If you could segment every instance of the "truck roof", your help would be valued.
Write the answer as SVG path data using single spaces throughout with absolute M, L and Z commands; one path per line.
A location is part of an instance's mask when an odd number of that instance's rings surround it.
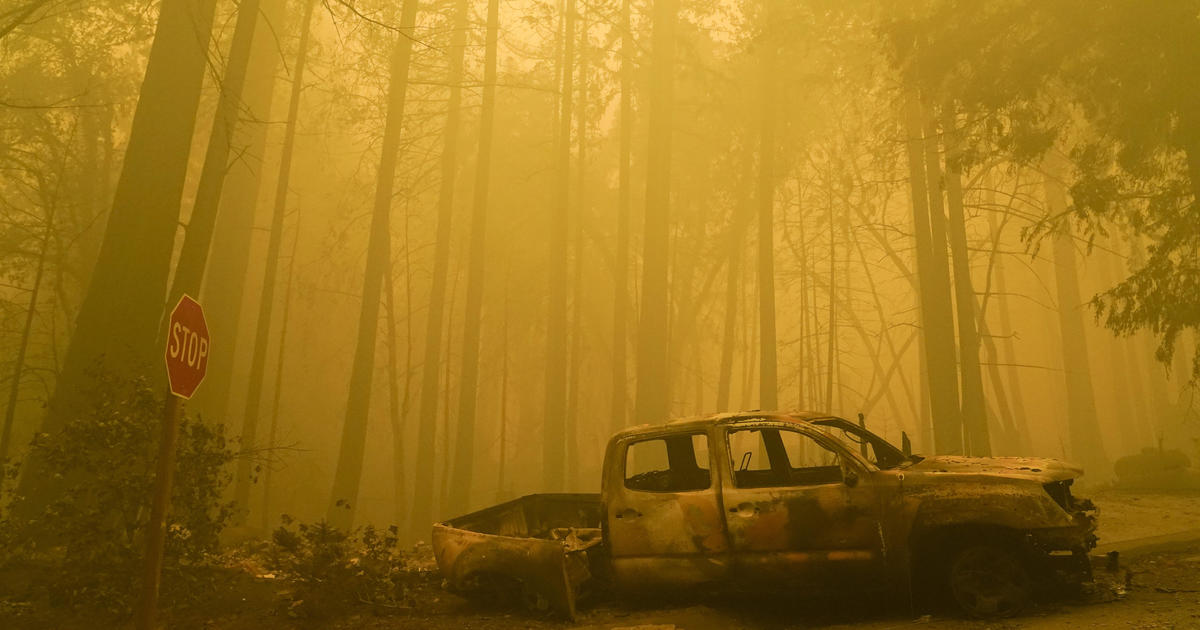
M 645 424 L 634 426 L 621 430 L 613 436 L 614 439 L 630 435 L 636 435 L 649 431 L 667 428 L 683 431 L 694 429 L 701 429 L 718 424 L 730 424 L 757 419 L 783 419 L 796 422 L 807 422 L 818 419 L 833 418 L 830 414 L 804 411 L 771 411 L 752 410 L 740 412 L 728 412 L 686 417 L 672 420 L 662 424 Z

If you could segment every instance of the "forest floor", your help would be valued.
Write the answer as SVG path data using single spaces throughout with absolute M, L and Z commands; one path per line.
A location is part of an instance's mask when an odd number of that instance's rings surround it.
M 293 590 L 281 580 L 257 577 L 253 568 L 231 569 L 216 591 L 195 603 L 164 612 L 165 627 L 232 630 L 306 630 L 311 628 L 388 630 L 403 629 L 660 630 L 770 629 L 802 628 L 887 630 L 899 628 L 993 630 L 1087 628 L 1141 629 L 1200 628 L 1200 494 L 1108 490 L 1090 494 L 1100 509 L 1100 546 L 1095 552 L 1121 551 L 1121 571 L 1097 571 L 1097 585 L 1088 596 L 1042 604 L 1022 617 L 996 621 L 971 621 L 945 613 L 915 617 L 905 607 L 889 606 L 848 595 L 844 601 L 794 602 L 766 595 L 749 599 L 731 596 L 718 599 L 677 600 L 652 607 L 604 601 L 583 607 L 575 623 L 534 617 L 520 611 L 486 609 L 443 590 L 431 558 L 418 559 L 406 583 L 409 605 L 399 609 L 352 603 L 329 607 L 319 616 L 291 617 Z M 36 607 L 0 608 L 0 628 L 124 628 L 130 623 Z M 0 604 L 3 600 L 4 582 L 15 576 L 0 576 Z

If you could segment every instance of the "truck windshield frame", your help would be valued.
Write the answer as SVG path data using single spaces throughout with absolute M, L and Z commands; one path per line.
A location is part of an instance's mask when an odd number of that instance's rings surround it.
M 871 462 L 881 469 L 892 469 L 918 462 L 923 458 L 916 456 L 907 456 L 898 448 L 883 438 L 862 427 L 840 417 L 832 416 L 810 420 L 810 424 L 820 427 L 827 427 L 839 429 L 845 434 L 845 439 L 834 436 L 829 436 L 839 441 L 848 441 L 860 446 L 865 444 L 870 446 L 874 453 L 876 461 Z

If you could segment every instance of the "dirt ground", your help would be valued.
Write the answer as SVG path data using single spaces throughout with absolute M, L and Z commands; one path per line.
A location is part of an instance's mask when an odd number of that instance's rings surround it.
M 1042 604 L 1022 617 L 998 621 L 971 621 L 946 613 L 916 616 L 905 607 L 887 606 L 848 593 L 843 601 L 807 602 L 780 596 L 706 598 L 635 606 L 607 600 L 584 606 L 575 622 L 532 617 L 516 610 L 485 609 L 443 590 L 435 569 L 414 572 L 409 583 L 411 608 L 388 608 L 352 604 L 322 618 L 288 616 L 287 585 L 242 571 L 231 572 L 228 580 L 212 597 L 185 608 L 164 611 L 168 628 L 271 630 L 320 628 L 388 630 L 405 629 L 662 630 L 775 629 L 801 628 L 881 630 L 903 628 L 990 630 L 1090 628 L 1151 629 L 1200 628 L 1200 493 L 1135 493 L 1110 490 L 1090 494 L 1100 508 L 1100 552 L 1121 551 L 1121 568 L 1118 572 L 1097 571 L 1097 587 L 1084 597 Z M 123 628 L 130 624 L 19 606 L 0 606 L 0 628 Z

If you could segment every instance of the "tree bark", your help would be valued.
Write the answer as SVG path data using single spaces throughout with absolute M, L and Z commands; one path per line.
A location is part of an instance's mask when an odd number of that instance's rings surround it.
M 628 337 L 630 244 L 629 238 L 632 192 L 630 179 L 633 120 L 632 100 L 633 80 L 633 60 L 636 53 L 631 26 L 631 0 L 622 0 L 619 27 L 621 31 L 621 51 L 618 168 L 618 198 L 615 255 L 616 262 L 614 276 L 612 383 L 610 411 L 614 433 L 627 425 L 628 385 Z
M 949 237 L 953 268 L 955 299 L 957 309 L 961 388 L 961 407 L 965 432 L 965 451 L 972 456 L 990 456 L 992 451 L 989 433 L 980 361 L 980 340 L 977 327 L 978 307 L 971 274 L 970 257 L 965 228 L 965 215 L 963 205 L 961 151 L 958 139 L 956 117 L 952 103 L 942 107 L 942 128 L 946 170 L 945 177 L 949 215 Z
M 275 449 L 280 415 L 280 405 L 284 380 L 285 356 L 295 275 L 296 255 L 300 232 L 300 216 L 297 212 L 288 267 L 288 274 L 283 299 L 278 348 L 273 396 L 268 432 L 267 447 Z M 261 525 L 263 531 L 270 531 L 270 514 L 272 495 L 272 467 L 268 464 L 265 468 L 263 476 L 263 501 L 261 513 Z
M 180 213 L 180 204 L 213 22 L 215 0 L 163 0 L 154 37 L 105 234 L 48 409 L 39 431 L 56 433 L 86 404 L 92 381 L 89 374 L 102 358 L 105 370 L 129 373 L 145 372 L 161 362 L 155 343 Z M 20 512 L 35 512 L 58 491 L 59 484 L 41 461 L 30 461 L 24 467 L 18 493 L 28 498 Z
M 575 0 L 567 0 L 564 15 L 562 73 L 556 154 L 558 165 L 556 196 L 551 212 L 548 242 L 548 294 L 545 408 L 543 442 L 543 476 L 547 491 L 561 491 L 565 486 L 565 443 L 568 438 L 566 422 L 567 404 L 567 309 L 568 219 L 570 211 L 570 145 L 572 113 L 574 46 Z
M 581 21 L 578 44 L 579 73 L 578 88 L 579 100 L 575 115 L 577 141 L 576 194 L 572 212 L 574 223 L 572 233 L 573 266 L 571 316 L 571 341 L 566 423 L 566 468 L 567 488 L 577 488 L 579 483 L 579 436 L 580 388 L 584 331 L 582 319 L 583 314 L 584 226 L 583 222 L 586 215 L 586 193 L 588 78 L 588 47 L 589 25 L 586 10 L 581 10 L 578 17 Z
M 747 156 L 741 161 L 743 165 L 737 203 L 731 212 L 726 272 L 725 300 L 722 349 L 718 370 L 718 387 L 716 399 L 716 411 L 733 411 L 730 407 L 730 393 L 732 381 L 732 372 L 736 341 L 738 307 L 741 293 L 740 289 L 745 240 L 745 228 L 750 215 L 749 202 L 749 181 L 751 170 L 751 158 Z
M 1029 431 L 1029 420 L 1025 405 L 1025 398 L 1019 372 L 1014 340 L 1015 332 L 1012 323 L 1012 308 L 1008 290 L 1006 266 L 1002 255 L 996 261 L 993 272 L 995 284 L 999 322 L 1000 349 L 991 351 L 995 361 L 1008 363 L 1005 371 L 1006 381 L 1006 390 L 1010 397 L 1013 420 L 1013 425 L 1018 433 L 1016 443 L 1020 454 L 1027 455 L 1032 453 L 1031 438 Z M 1000 231 L 1002 227 L 997 225 L 993 214 L 989 214 L 989 226 L 998 241 L 1001 237 Z M 992 377 L 999 382 L 1000 377 L 998 368 Z
M 491 172 L 491 159 L 495 112 L 495 88 L 497 73 L 498 8 L 499 0 L 488 0 L 484 66 L 484 78 L 479 139 L 470 232 L 466 304 L 459 396 L 458 426 L 453 487 L 450 504 L 454 511 L 465 511 L 468 507 L 474 467 L 474 439 L 476 419 L 482 304 L 486 264 L 486 224 Z
M 926 151 L 924 145 L 927 140 L 923 137 L 924 115 L 917 95 L 911 92 L 905 99 L 904 114 L 907 137 L 906 144 L 914 220 L 915 245 L 918 274 L 918 296 L 922 326 L 923 363 L 925 367 L 926 384 L 934 431 L 934 451 L 941 454 L 962 454 L 962 427 L 955 370 L 954 328 L 946 274 L 946 258 L 944 232 L 940 233 L 941 239 L 936 238 L 931 223 L 931 199 L 938 199 L 936 212 L 941 212 L 940 191 L 930 185 L 930 179 L 936 184 L 936 172 L 926 173 Z
M 385 276 L 388 283 L 385 303 L 388 310 L 388 325 L 391 338 L 389 362 L 392 366 L 390 375 L 392 446 L 393 498 L 393 514 L 402 540 L 411 540 L 408 526 L 409 506 L 406 500 L 406 477 L 405 470 L 407 463 L 404 444 L 404 424 L 409 419 L 411 386 L 414 369 L 412 364 L 413 338 L 412 269 L 410 262 L 410 215 L 407 205 L 404 215 L 403 241 L 405 284 L 404 302 L 406 310 L 405 319 L 405 330 L 404 375 L 401 390 L 398 397 L 395 390 L 401 386 L 395 371 L 396 356 L 394 288 L 393 284 L 394 268 Z
M 405 527 L 405 474 L 404 423 L 407 416 L 407 385 L 409 380 L 410 366 L 407 360 L 405 366 L 404 387 L 402 392 L 398 364 L 398 343 L 396 331 L 394 272 L 393 265 L 389 262 L 389 269 L 385 276 L 384 299 L 387 331 L 389 415 L 389 426 L 391 430 L 392 444 L 393 500 L 395 525 L 401 528 Z M 406 341 L 406 349 L 411 348 L 411 336 Z M 401 532 L 401 538 L 407 540 L 407 532 Z
M 212 354 L 203 388 L 199 389 L 191 402 L 203 417 L 232 427 L 236 416 L 231 398 L 238 357 L 240 323 L 244 304 L 251 246 L 262 180 L 268 124 L 271 113 L 276 73 L 280 58 L 273 31 L 283 27 L 284 2 L 269 0 L 263 6 L 253 40 L 242 93 L 242 107 L 247 118 L 240 120 L 233 130 L 232 151 L 239 156 L 230 162 L 213 231 L 210 251 L 220 253 L 207 261 L 201 290 L 206 318 L 212 337 L 226 350 Z
M 51 236 L 54 230 L 55 207 L 52 205 L 47 208 L 46 224 L 39 252 L 29 299 L 13 369 L 3 427 L 0 431 L 0 470 L 7 469 L 7 460 L 11 443 L 11 434 L 16 415 L 22 378 L 25 371 L 25 360 L 31 337 L 49 250 Z M 4 484 L 0 482 L 0 496 Z
M 396 167 L 406 100 L 412 48 L 411 36 L 415 23 L 417 0 L 405 0 L 401 9 L 400 32 L 397 36 L 391 64 L 386 117 L 369 238 L 357 340 L 351 374 L 346 417 L 326 520 L 335 527 L 348 531 L 353 526 L 361 477 L 374 372 L 378 324 L 383 278 L 388 271 L 390 244 L 390 217 Z
M 255 447 L 274 303 L 275 287 L 290 178 L 296 131 L 297 120 L 310 35 L 309 30 L 315 0 L 309 0 L 301 23 L 300 39 L 294 71 L 274 200 L 271 225 L 253 349 L 241 435 L 241 445 L 244 451 Z M 244 454 L 238 461 L 236 474 L 234 499 L 243 518 L 248 513 L 250 489 L 253 472 L 253 461 Z
M 1158 445 L 1163 438 L 1163 429 L 1173 412 L 1169 399 L 1166 369 L 1157 359 L 1155 355 L 1156 342 L 1149 331 L 1140 331 L 1131 337 L 1129 351 L 1135 360 L 1131 364 L 1137 368 L 1140 375 L 1145 378 L 1149 396 L 1149 404 L 1151 411 L 1145 418 L 1147 429 L 1152 438 L 1149 445 Z M 1145 253 L 1140 238 L 1135 235 L 1130 240 L 1129 266 L 1135 269 L 1143 267 L 1145 263 Z
M 760 39 L 762 51 L 760 85 L 760 111 L 759 164 L 757 186 L 758 221 L 757 258 L 757 280 L 760 329 L 760 384 L 759 409 L 776 410 L 778 406 L 778 388 L 776 343 L 774 261 L 774 213 L 775 167 L 776 152 L 775 133 L 777 112 L 776 69 L 779 43 L 775 26 L 772 21 L 775 0 L 765 0 L 764 23 Z
M 824 402 L 824 412 L 829 413 L 834 413 L 834 404 L 833 393 L 838 360 L 837 353 L 837 303 L 836 254 L 837 250 L 835 237 L 836 231 L 832 191 L 828 197 L 827 215 L 829 232 L 828 245 L 829 266 L 828 273 L 828 293 L 829 300 L 827 313 L 826 374 Z
M 507 498 L 507 469 L 508 451 L 507 446 L 508 434 L 508 412 L 509 366 L 508 356 L 509 332 L 509 321 L 510 313 L 506 303 L 503 312 L 503 320 L 501 336 L 500 392 L 498 417 L 499 425 L 499 439 L 496 500 L 500 502 Z M 509 274 L 506 269 L 505 280 L 506 286 Z M 489 0 L 489 5 L 494 2 L 498 0 Z
M 433 272 L 425 330 L 416 452 L 416 474 L 432 474 L 436 464 L 435 458 L 440 385 L 439 369 L 442 363 L 442 337 L 450 319 L 445 308 L 449 269 L 455 187 L 457 172 L 457 149 L 461 116 L 461 89 L 466 38 L 465 9 L 461 0 L 455 0 L 455 24 L 449 54 L 449 91 L 441 157 Z M 417 483 L 414 489 L 412 512 L 410 525 L 412 533 L 418 535 L 426 530 L 434 520 L 434 489 L 432 483 Z
M 1141 446 L 1153 443 L 1139 433 L 1140 423 L 1137 419 L 1134 403 L 1144 400 L 1144 393 L 1134 389 L 1140 390 L 1140 383 L 1137 378 L 1130 378 L 1129 372 L 1131 365 L 1126 359 L 1125 353 L 1127 339 L 1114 335 L 1102 344 L 1107 364 L 1113 368 L 1109 372 L 1111 379 L 1111 388 L 1108 395 L 1120 439 L 1118 450 L 1113 454 L 1117 457 L 1139 453 Z M 1093 256 L 1093 260 L 1097 260 L 1105 283 L 1109 286 L 1115 285 L 1118 281 L 1111 256 L 1108 252 L 1099 252 Z
M 241 0 L 238 6 L 236 23 L 224 75 L 220 83 L 219 99 L 199 180 L 194 204 L 188 222 L 166 305 L 167 310 L 171 309 L 184 294 L 198 295 L 206 267 L 226 175 L 229 170 L 230 155 L 234 134 L 238 126 L 239 110 L 243 101 L 243 91 L 259 16 L 260 0 Z M 160 344 L 166 339 L 168 318 L 163 316 L 159 332 Z M 270 3 L 282 0 L 266 0 Z
M 1111 474 L 1111 468 L 1101 439 L 1083 320 L 1081 291 L 1079 285 L 1073 238 L 1065 227 L 1053 236 L 1054 265 L 1056 281 L 1057 309 L 1063 349 L 1063 361 L 1067 402 L 1067 420 L 1071 457 L 1089 473 L 1094 481 L 1103 481 Z M 1047 175 L 1044 182 L 1047 209 L 1052 216 L 1062 214 L 1066 207 L 1065 192 L 1059 182 Z
M 648 112 L 648 135 L 646 201 L 643 246 L 641 315 L 638 329 L 637 378 L 635 423 L 658 423 L 667 419 L 670 411 L 668 384 L 668 305 L 669 287 L 668 283 L 671 169 L 672 111 L 678 0 L 656 0 L 653 5 L 652 50 Z

